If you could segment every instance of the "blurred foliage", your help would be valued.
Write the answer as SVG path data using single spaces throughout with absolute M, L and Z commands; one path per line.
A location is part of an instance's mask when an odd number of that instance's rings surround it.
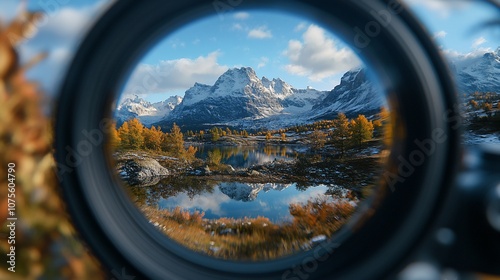
M 51 121 L 42 111 L 43 95 L 39 90 L 37 84 L 26 79 L 25 73 L 28 66 L 21 67 L 14 47 L 28 37 L 26 32 L 34 32 L 29 27 L 35 26 L 34 20 L 38 17 L 37 13 L 23 11 L 11 24 L 0 27 L 0 219 L 2 226 L 0 230 L 0 279 L 104 279 L 104 274 L 100 266 L 76 237 L 76 233 L 67 216 L 63 203 L 58 192 L 58 185 L 52 153 L 52 134 Z M 15 273 L 8 271 L 7 257 L 8 249 L 11 245 L 6 244 L 9 233 L 7 226 L 8 205 L 7 192 L 7 167 L 9 163 L 15 163 L 16 189 L 16 241 L 15 245 L 16 261 Z M 42 59 L 42 54 L 32 61 L 31 65 Z

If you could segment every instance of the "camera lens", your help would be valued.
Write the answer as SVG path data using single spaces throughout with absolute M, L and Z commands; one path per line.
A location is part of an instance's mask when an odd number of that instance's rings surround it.
M 215 16 L 198 20 L 168 36 L 151 49 L 134 69 L 117 101 L 113 114 L 116 125 L 109 131 L 113 161 L 109 169 L 115 168 L 132 200 L 158 230 L 187 248 L 217 258 L 238 261 L 261 261 L 275 259 L 310 250 L 322 242 L 345 234 L 349 229 L 342 229 L 351 216 L 360 216 L 372 205 L 360 206 L 366 199 L 373 201 L 389 153 L 392 130 L 390 112 L 384 91 L 369 69 L 345 43 L 313 22 L 297 16 L 259 10 L 242 11 L 225 14 L 226 22 Z M 273 31 L 281 28 L 289 39 L 273 39 Z M 230 67 L 219 63 L 225 56 L 232 65 L 246 65 L 238 67 Z M 201 41 L 212 45 L 204 57 Z M 286 76 L 303 87 L 293 86 L 284 80 Z M 292 63 L 282 66 L 278 59 L 288 59 Z M 273 19 L 267 26 L 249 27 Z M 176 57 L 189 52 L 191 57 Z M 248 59 L 241 58 L 241 51 Z
M 457 129 L 451 129 L 458 117 L 454 111 L 455 95 L 446 67 L 426 34 L 404 7 L 395 1 L 339 1 L 331 4 L 318 1 L 232 1 L 165 3 L 161 1 L 119 1 L 97 24 L 80 47 L 63 85 L 58 109 L 56 151 L 60 178 L 69 209 L 81 233 L 111 271 L 124 271 L 139 278 L 170 279 L 302 279 L 329 278 L 358 279 L 382 277 L 399 264 L 423 235 L 449 185 L 444 179 L 455 171 L 458 142 Z M 285 39 L 284 52 L 274 53 L 291 59 L 285 72 L 319 79 L 334 69 L 342 69 L 342 64 L 360 63 L 358 68 L 346 70 L 338 87 L 316 89 L 303 84 L 298 77 L 296 88 L 279 77 L 259 77 L 259 65 L 273 63 L 274 56 L 251 63 L 240 54 L 242 63 L 218 64 L 217 56 L 236 48 L 241 38 L 261 40 L 280 35 L 269 30 L 274 17 L 297 24 L 287 27 L 298 39 Z M 235 32 L 232 38 L 222 38 L 225 47 L 190 59 L 165 51 L 167 60 L 148 66 L 166 44 L 183 48 L 186 42 L 174 41 L 205 27 L 234 17 L 242 20 L 252 16 L 270 19 L 267 24 L 245 27 L 245 22 L 225 27 Z M 186 95 L 157 103 L 141 100 L 138 95 L 146 93 L 164 93 L 165 89 L 182 90 Z M 322 60 L 321 52 L 333 49 L 352 55 L 352 61 Z M 362 96 L 359 87 L 370 87 L 372 95 Z M 211 34 L 200 34 L 209 41 Z M 266 43 L 253 43 L 261 48 Z

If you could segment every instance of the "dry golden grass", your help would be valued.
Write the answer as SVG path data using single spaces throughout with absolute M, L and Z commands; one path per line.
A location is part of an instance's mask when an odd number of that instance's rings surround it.
M 36 83 L 29 81 L 25 78 L 25 69 L 19 65 L 14 47 L 29 31 L 26 26 L 32 26 L 32 20 L 36 19 L 36 13 L 24 12 L 7 27 L 0 26 L 0 173 L 0 219 L 1 223 L 0 236 L 0 279 L 103 279 L 104 275 L 99 265 L 75 236 L 75 232 L 68 218 L 59 195 L 52 154 L 52 137 L 50 120 L 41 112 L 42 96 Z M 9 266 L 6 261 L 6 255 L 13 244 L 8 245 L 7 210 L 7 167 L 9 163 L 15 163 L 16 189 L 15 195 L 16 209 L 16 261 L 15 274 L 7 270 Z
M 237 219 L 228 218 L 212 219 L 202 219 L 203 213 L 196 212 L 192 213 L 177 208 L 171 211 L 167 210 L 161 210 L 148 206 L 142 206 L 141 210 L 150 221 L 162 232 L 172 239 L 192 250 L 222 259 L 246 261 L 269 260 L 290 255 L 310 246 L 310 241 L 312 237 L 320 235 L 330 236 L 341 228 L 355 211 L 355 207 L 348 202 L 344 201 L 330 202 L 325 199 L 315 198 L 304 204 L 292 204 L 289 209 L 294 221 L 287 223 L 275 224 L 265 217 Z

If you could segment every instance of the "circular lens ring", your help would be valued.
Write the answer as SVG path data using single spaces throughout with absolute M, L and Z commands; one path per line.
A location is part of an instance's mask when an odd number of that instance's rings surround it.
M 446 66 L 428 35 L 410 13 L 395 1 L 350 0 L 336 1 L 221 1 L 209 2 L 196 0 L 174 1 L 149 0 L 145 1 L 124 0 L 116 3 L 99 21 L 84 41 L 74 59 L 61 90 L 56 119 L 56 159 L 67 207 L 79 231 L 89 245 L 112 273 L 132 275 L 140 279 L 299 279 L 309 279 L 371 279 L 384 277 L 400 264 L 417 244 L 439 209 L 439 201 L 446 193 L 457 164 L 459 133 L 450 119 L 454 119 L 455 91 Z M 341 245 L 329 243 L 321 253 L 311 252 L 269 262 L 247 263 L 218 260 L 188 250 L 164 236 L 150 225 L 124 192 L 109 167 L 109 155 L 102 137 L 88 139 L 88 135 L 104 135 L 116 93 L 120 91 L 125 79 L 142 54 L 161 38 L 201 16 L 220 16 L 224 19 L 224 9 L 235 9 L 261 8 L 303 14 L 334 30 L 364 58 L 387 90 L 398 118 L 396 128 L 402 137 L 393 148 L 387 174 L 399 176 L 397 181 L 382 181 L 382 188 L 394 190 L 359 230 L 354 230 Z M 414 166 L 410 175 L 401 177 L 397 171 L 420 147 L 414 140 L 434 140 L 436 133 L 446 135 L 434 143 L 435 147 L 422 164 Z M 377 34 L 360 44 L 360 32 L 369 31 L 376 23 L 379 27 Z M 390 20 L 379 21 L 384 12 L 389 12 Z M 313 270 L 307 263 L 314 264 Z

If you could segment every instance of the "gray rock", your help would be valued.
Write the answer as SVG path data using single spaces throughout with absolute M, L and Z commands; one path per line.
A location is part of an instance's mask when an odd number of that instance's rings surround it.
M 252 170 L 250 173 L 251 176 L 260 176 L 261 174 L 261 173 L 255 170 Z
M 210 175 L 211 173 L 211 171 L 209 167 L 207 165 L 204 169 L 205 175 Z
M 129 183 L 135 184 L 139 184 L 148 181 L 152 180 L 152 178 L 169 175 L 170 173 L 167 169 L 161 166 L 155 159 L 147 158 L 140 159 L 130 159 L 125 161 L 119 168 L 119 173 L 122 178 Z

